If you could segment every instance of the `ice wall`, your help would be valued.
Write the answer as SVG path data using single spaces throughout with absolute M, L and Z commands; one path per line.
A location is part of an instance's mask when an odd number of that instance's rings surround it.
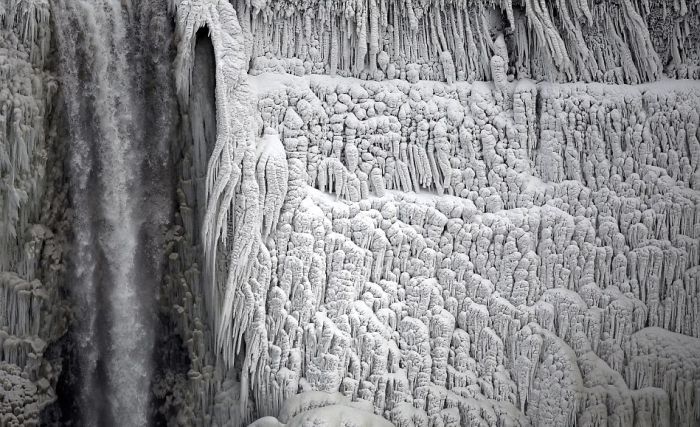
M 0 6 L 0 382 L 2 386 L 0 405 L 0 425 L 36 425 L 39 420 L 39 412 L 56 398 L 54 390 L 61 366 L 54 358 L 46 357 L 47 347 L 65 332 L 67 323 L 65 306 L 60 295 L 63 267 L 62 258 L 65 235 L 62 229 L 63 195 L 60 185 L 48 185 L 55 180 L 61 181 L 62 171 L 53 161 L 60 156 L 61 148 L 55 139 L 54 102 L 58 88 L 55 78 L 47 70 L 51 33 L 49 27 L 49 4 L 43 1 L 1 1 Z
M 665 369 L 647 368 L 644 382 L 627 383 L 641 362 L 630 341 L 633 333 L 657 326 L 697 343 L 697 290 L 695 285 L 698 196 L 696 145 L 699 85 L 685 82 L 632 87 L 534 84 L 525 80 L 500 88 L 495 84 L 381 83 L 317 76 L 299 77 L 262 75 L 251 79 L 260 91 L 259 109 L 266 125 L 280 130 L 290 166 L 290 187 L 276 236 L 277 284 L 268 297 L 270 352 L 278 356 L 270 371 L 280 370 L 272 384 L 272 396 L 284 401 L 288 375 L 313 388 L 341 392 L 373 402 L 377 411 L 399 425 L 409 425 L 401 403 L 408 402 L 429 424 L 449 415 L 440 413 L 456 406 L 460 415 L 451 422 L 526 423 L 549 425 L 647 422 L 652 413 L 652 425 L 693 425 L 677 402 L 691 406 L 692 386 L 679 392 L 675 382 L 664 382 Z M 697 381 L 693 368 L 681 374 L 683 384 Z M 692 365 L 699 359 L 685 351 L 675 356 Z M 481 402 L 476 415 L 468 415 L 470 398 Z M 672 126 L 662 124 L 681 114 L 689 115 Z M 297 353 L 304 362 L 292 365 Z
M 185 118 L 182 144 L 176 148 L 177 177 L 180 187 L 177 196 L 179 207 L 176 219 L 177 226 L 170 235 L 168 274 L 166 280 L 165 303 L 171 305 L 191 362 L 187 391 L 193 396 L 182 416 L 204 425 L 252 421 L 248 403 L 250 375 L 255 369 L 255 358 L 265 352 L 255 344 L 267 342 L 257 336 L 263 330 L 257 322 L 264 308 L 258 300 L 266 294 L 254 280 L 260 258 L 266 253 L 262 240 L 265 199 L 261 194 L 256 169 L 256 132 L 259 124 L 254 120 L 254 97 L 246 82 L 247 61 L 243 53 L 243 36 L 234 11 L 228 2 L 220 1 L 183 1 L 174 5 L 179 45 L 175 62 L 181 115 Z M 211 94 L 212 100 L 202 96 L 202 92 Z
M 186 413 L 194 423 L 245 423 L 261 417 L 254 425 L 294 424 L 285 407 L 295 401 L 300 419 L 335 425 L 330 408 L 343 417 L 337 392 L 396 425 L 692 425 L 697 422 L 697 355 L 690 350 L 698 343 L 698 175 L 698 110 L 700 86 L 689 81 L 626 85 L 538 82 L 521 77 L 637 83 L 693 69 L 692 34 L 678 30 L 675 41 L 648 30 L 663 5 L 640 2 L 513 5 L 512 20 L 507 4 L 405 4 L 237 2 L 202 1 L 179 3 L 181 103 L 196 85 L 197 31 L 203 28 L 210 34 L 215 66 L 216 137 L 192 128 L 192 139 L 213 148 L 205 191 L 193 186 L 191 174 L 204 166 L 185 151 L 181 174 L 180 227 L 173 232 L 169 282 L 173 312 L 192 361 L 189 386 L 195 402 Z M 695 9 L 681 3 L 668 7 L 664 18 L 680 28 L 697 17 Z M 475 55 L 454 54 L 464 18 L 470 20 Z M 209 231 L 212 206 L 223 217 L 225 233 Z M 675 64 L 655 52 L 662 42 L 676 45 Z M 193 218 L 203 199 L 207 203 L 199 237 Z M 206 103 L 184 105 L 190 116 L 206 111 Z M 252 238 L 255 243 L 245 263 L 237 262 Z M 258 111 L 240 110 L 255 97 Z M 232 181 L 230 200 L 218 197 Z M 243 184 L 247 171 L 257 181 Z

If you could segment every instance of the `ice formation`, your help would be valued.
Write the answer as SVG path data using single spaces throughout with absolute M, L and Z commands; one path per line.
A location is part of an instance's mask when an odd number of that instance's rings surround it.
M 123 380 L 94 385 L 79 405 L 90 406 L 90 393 L 100 393 L 110 404 L 82 408 L 84 419 L 118 423 L 103 413 L 129 411 L 128 425 L 148 424 L 148 406 L 173 425 L 294 426 L 301 425 L 491 426 L 692 426 L 700 423 L 700 99 L 699 3 L 690 1 L 399 0 L 325 1 L 169 0 L 145 5 L 106 1 L 101 9 L 84 1 L 0 0 L 0 76 L 0 245 L 0 353 L 0 424 L 37 423 L 60 404 L 61 345 L 66 329 L 90 343 L 78 359 Z M 77 307 L 66 294 L 83 288 L 100 295 L 92 272 L 124 272 L 125 280 L 106 282 L 133 287 L 130 259 L 146 252 L 157 259 L 147 287 L 155 292 L 106 303 L 86 298 L 95 312 Z M 109 47 L 94 54 L 116 78 L 75 73 L 65 81 L 65 58 L 55 57 L 74 41 L 74 54 L 85 51 L 85 39 Z M 82 17 L 135 31 L 70 38 L 51 29 Z M 78 92 L 88 82 L 105 94 L 111 110 L 83 116 L 92 99 Z M 100 308 L 110 311 L 104 333 L 89 334 Z M 154 157 L 141 168 L 130 162 L 150 146 Z M 85 161 L 66 173 L 60 165 L 70 154 Z M 134 47 L 146 42 L 166 46 L 159 54 Z M 148 115 L 133 126 L 129 107 Z M 140 361 L 134 370 L 127 369 L 125 351 Z M 148 315 L 148 303 L 161 318 L 157 329 Z M 98 185 L 88 179 L 91 168 L 100 169 Z M 95 241 L 103 245 L 100 257 L 91 258 Z M 138 209 L 157 218 L 139 222 Z M 82 250 L 77 257 L 63 251 L 76 245 Z M 159 350 L 155 334 L 168 337 Z M 81 227 L 95 220 L 107 226 Z M 153 346 L 158 357 L 146 362 Z M 146 85 L 132 82 L 151 75 Z
M 250 35 L 247 47 L 254 62 L 251 72 L 284 72 L 297 75 L 328 73 L 376 80 L 400 78 L 410 80 L 416 77 L 434 80 L 491 80 L 492 52 L 498 55 L 508 39 L 513 59 L 504 58 L 516 77 L 566 81 L 593 81 L 634 84 L 659 78 L 664 68 L 670 76 L 682 78 L 698 76 L 697 37 L 690 28 L 698 22 L 698 3 L 683 0 L 672 2 L 641 0 L 601 1 L 479 0 L 475 1 L 379 0 L 326 2 L 320 1 L 249 1 L 237 0 L 232 2 L 239 14 L 241 25 Z
M 61 232 L 46 225 L 55 224 L 57 212 L 52 207 L 61 197 L 60 185 L 53 186 L 46 183 L 57 177 L 55 129 L 50 122 L 58 86 L 55 77 L 45 68 L 51 39 L 48 1 L 1 1 L 0 6 L 0 425 L 38 425 L 40 411 L 56 399 L 55 387 L 59 374 L 52 363 L 45 358 L 47 343 L 57 340 L 67 329 L 66 307 L 61 301 L 63 237 Z
M 216 91 L 226 82 L 224 57 L 251 56 L 250 76 L 215 101 L 230 100 L 217 115 L 217 130 L 233 119 L 227 134 L 217 133 L 216 140 L 231 138 L 231 150 L 251 142 L 251 135 L 237 135 L 240 123 L 254 124 L 258 137 L 256 167 L 258 203 L 237 202 L 217 210 L 240 209 L 232 224 L 236 234 L 238 218 L 250 218 L 260 235 L 257 257 L 248 257 L 250 275 L 242 277 L 229 267 L 241 249 L 229 248 L 228 281 L 233 273 L 241 301 L 229 304 L 245 333 L 221 333 L 231 320 L 215 320 L 217 351 L 196 344 L 207 331 L 199 316 L 202 304 L 190 290 L 195 283 L 222 293 L 221 280 L 186 278 L 196 264 L 179 263 L 180 301 L 175 304 L 193 360 L 211 359 L 194 376 L 206 383 L 201 409 L 214 400 L 211 422 L 225 423 L 218 408 L 230 399 L 244 403 L 224 414 L 241 421 L 283 413 L 282 407 L 299 392 L 322 391 L 373 404 L 374 411 L 396 425 L 489 424 L 692 424 L 695 415 L 682 419 L 693 399 L 675 392 L 677 385 L 659 380 L 631 381 L 638 363 L 630 342 L 648 327 L 660 327 L 697 341 L 695 273 L 697 245 L 697 116 L 699 85 L 685 82 L 628 87 L 534 82 L 521 77 L 531 75 L 550 79 L 638 83 L 658 79 L 662 65 L 646 27 L 618 42 L 616 49 L 595 47 L 603 65 L 619 62 L 619 67 L 594 69 L 585 43 L 564 42 L 540 4 L 529 5 L 534 34 L 511 29 L 508 37 L 545 39 L 557 64 L 542 64 L 538 58 L 515 70 L 511 61 L 523 57 L 506 44 L 503 34 L 489 34 L 490 22 L 480 23 L 485 55 L 467 80 L 492 77 L 494 83 L 464 82 L 467 69 L 447 49 L 435 59 L 439 73 L 408 61 L 399 46 L 419 50 L 446 36 L 429 32 L 460 27 L 425 24 L 451 15 L 430 12 L 435 5 L 422 5 L 424 32 L 411 42 L 395 42 L 386 19 L 411 21 L 411 4 L 310 5 L 252 4 L 234 3 L 241 25 L 230 33 L 237 41 L 228 52 L 218 44 L 224 27 L 205 17 L 185 32 L 185 49 L 191 52 L 195 30 L 207 24 L 216 58 Z M 243 102 L 235 93 L 250 94 L 250 85 L 257 96 L 261 123 L 255 123 L 255 112 L 233 118 L 221 114 Z M 621 3 L 616 20 L 643 20 L 635 4 Z M 229 19 L 234 11 L 227 5 L 210 1 L 209 8 Z M 604 8 L 578 5 L 575 14 L 601 14 Z M 365 80 L 330 78 L 318 74 L 356 75 Z M 223 389 L 241 387 L 238 393 L 212 391 L 218 381 Z M 685 380 L 694 385 L 694 370 L 686 370 Z M 322 25 L 312 25 L 311 13 L 321 17 Z M 243 345 L 235 359 L 222 341 L 231 349 Z M 177 238 L 194 241 L 185 229 Z M 210 251 L 203 259 L 208 264 L 216 257 Z M 286 161 L 271 160 L 285 151 Z M 280 176 L 289 178 L 280 188 Z

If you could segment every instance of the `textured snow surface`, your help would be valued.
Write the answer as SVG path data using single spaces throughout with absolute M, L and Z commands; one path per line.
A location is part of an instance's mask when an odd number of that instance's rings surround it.
M 697 343 L 697 205 L 700 200 L 696 171 L 698 85 L 687 81 L 634 87 L 604 85 L 538 85 L 525 81 L 510 85 L 506 92 L 491 84 L 379 83 L 311 76 L 310 78 L 285 77 L 275 87 L 264 82 L 275 78 L 264 74 L 253 79 L 265 125 L 280 128 L 290 164 L 290 194 L 294 176 L 300 168 L 301 194 L 284 206 L 274 247 L 277 251 L 278 288 L 271 288 L 267 298 L 280 298 L 281 314 L 293 317 L 313 351 L 294 344 L 294 334 L 277 332 L 270 348 L 302 348 L 306 361 L 300 373 L 316 389 L 335 391 L 372 401 L 379 412 L 398 425 L 411 425 L 401 404 L 409 402 L 429 423 L 453 407 L 461 408 L 456 423 L 560 425 L 618 423 L 693 424 L 697 375 L 693 369 L 676 370 L 680 383 L 694 384 L 680 392 L 664 371 L 648 367 L 646 381 L 630 382 L 641 362 L 632 342 L 643 342 L 647 325 L 685 334 L 684 339 Z M 700 355 L 658 348 L 660 359 L 668 358 L 670 353 L 694 367 Z M 682 128 L 683 140 L 668 135 L 674 114 L 689 115 L 674 123 Z M 307 339 L 307 327 L 312 322 L 317 338 Z M 480 402 L 475 415 L 469 415 L 474 400 Z

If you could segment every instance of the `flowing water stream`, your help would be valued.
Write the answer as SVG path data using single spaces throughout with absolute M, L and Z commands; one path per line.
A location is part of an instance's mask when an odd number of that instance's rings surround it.
M 76 402 L 84 425 L 141 426 L 149 423 L 149 400 L 156 326 L 155 297 L 159 280 L 158 225 L 167 224 L 169 211 L 168 144 L 177 127 L 174 99 L 170 83 L 168 49 L 168 22 L 164 2 L 157 0 L 131 3 L 127 0 L 55 0 L 53 5 L 61 80 L 71 141 L 68 166 L 74 229 L 71 255 L 73 300 L 75 305 L 74 338 L 79 369 L 79 390 Z

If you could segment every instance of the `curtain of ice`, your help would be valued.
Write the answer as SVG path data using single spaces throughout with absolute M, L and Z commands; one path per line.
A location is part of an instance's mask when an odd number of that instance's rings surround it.
M 216 142 L 207 166 L 205 215 L 202 226 L 202 238 L 204 254 L 204 279 L 203 292 L 219 361 L 227 368 L 233 368 L 236 354 L 240 351 L 244 334 L 250 333 L 249 327 L 253 324 L 256 301 L 262 293 L 251 288 L 250 280 L 261 243 L 262 211 L 259 198 L 260 191 L 256 175 L 256 147 L 253 97 L 245 80 L 247 65 L 243 35 L 234 10 L 229 2 L 216 0 L 198 1 L 184 1 L 176 3 L 177 25 L 179 43 L 176 61 L 176 83 L 181 106 L 187 108 L 194 61 L 194 51 L 197 31 L 205 27 L 209 30 L 216 61 L 216 115 L 217 131 Z M 225 278 L 216 277 L 216 260 L 220 242 L 226 250 L 228 270 Z M 246 345 L 246 362 L 250 362 L 252 353 L 262 354 L 255 345 Z M 247 393 L 247 385 L 243 379 L 242 392 Z M 262 344 L 263 340 L 255 339 L 255 343 Z

